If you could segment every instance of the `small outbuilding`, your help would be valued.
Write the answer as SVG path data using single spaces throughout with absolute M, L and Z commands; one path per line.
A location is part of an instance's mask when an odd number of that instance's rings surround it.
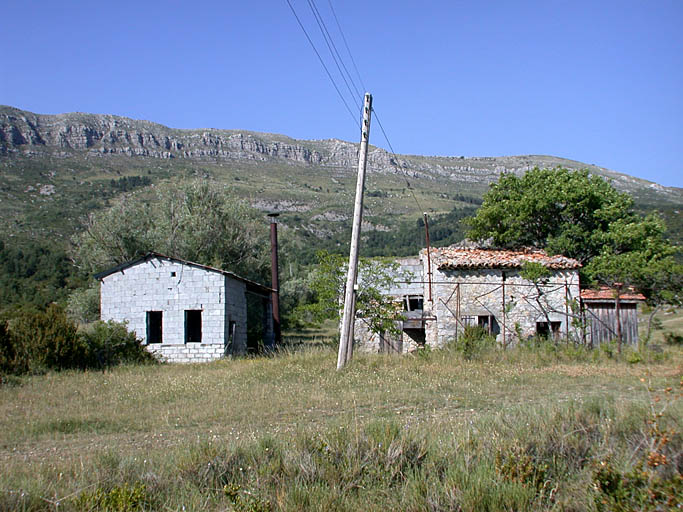
M 645 297 L 631 289 L 620 290 L 603 287 L 599 289 L 582 289 L 581 294 L 581 300 L 583 307 L 586 329 L 586 341 L 592 346 L 596 347 L 602 343 L 617 339 L 620 332 L 623 343 L 633 345 L 638 345 L 638 304 L 645 302 Z
M 258 341 L 272 344 L 273 334 L 272 307 L 272 289 L 227 271 L 156 253 L 149 253 L 142 257 L 94 275 L 101 282 L 101 319 L 127 323 L 143 341 L 150 352 L 158 354 L 165 360 L 172 362 L 198 362 L 218 359 L 226 355 L 241 354 L 258 349 Z

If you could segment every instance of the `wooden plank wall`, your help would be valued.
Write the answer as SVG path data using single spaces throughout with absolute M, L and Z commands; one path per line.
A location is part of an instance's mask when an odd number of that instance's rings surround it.
M 585 303 L 585 308 L 584 313 L 587 324 L 587 343 L 591 344 L 595 347 L 604 342 L 609 342 L 616 339 L 617 327 L 615 305 L 614 301 L 610 302 L 597 302 Z M 622 330 L 622 338 L 624 343 L 633 345 L 637 345 L 638 341 L 637 303 L 621 303 L 620 305 L 620 314 Z

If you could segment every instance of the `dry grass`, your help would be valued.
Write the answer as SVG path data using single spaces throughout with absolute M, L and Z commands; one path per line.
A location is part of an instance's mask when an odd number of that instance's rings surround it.
M 670 348 L 658 362 L 633 364 L 604 358 L 577 361 L 568 356 L 533 353 L 491 353 L 467 362 L 451 351 L 436 351 L 419 356 L 357 355 L 348 370 L 335 372 L 336 354 L 329 348 L 314 348 L 268 358 L 245 359 L 193 365 L 164 365 L 156 367 L 121 367 L 105 373 L 62 372 L 22 379 L 19 385 L 0 387 L 0 460 L 3 466 L 4 492 L 32 487 L 35 492 L 61 497 L 80 491 L 80 486 L 99 481 L 98 472 L 106 472 L 107 460 L 112 459 L 119 479 L 123 470 L 138 474 L 152 463 L 164 474 L 174 474 L 197 447 L 225 450 L 232 446 L 260 446 L 268 438 L 287 446 L 315 433 L 333 432 L 340 428 L 359 434 L 376 424 L 395 425 L 402 432 L 429 433 L 432 442 L 447 443 L 463 442 L 463 432 L 483 432 L 493 424 L 528 425 L 530 420 L 542 424 L 544 411 L 564 411 L 596 405 L 646 411 L 651 397 L 643 379 L 653 388 L 676 387 L 681 378 L 682 350 Z M 191 499 L 180 492 L 177 504 L 198 499 L 196 492 Z

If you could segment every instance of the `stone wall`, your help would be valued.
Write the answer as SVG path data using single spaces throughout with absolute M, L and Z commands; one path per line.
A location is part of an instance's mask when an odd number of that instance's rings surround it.
M 378 334 L 370 332 L 367 322 L 360 318 L 356 318 L 354 324 L 354 345 L 359 351 L 371 353 L 386 352 L 396 352 L 403 353 L 416 350 L 419 346 L 410 334 L 402 331 L 397 335 L 393 336 L 386 332 L 383 339 Z M 394 261 L 399 265 L 393 277 L 394 281 L 391 287 L 382 292 L 400 301 L 407 296 L 423 295 L 425 288 L 422 282 L 422 265 L 419 258 L 399 258 Z M 398 322 L 397 327 L 402 330 L 402 322 Z M 362 275 L 359 280 L 362 287 Z
M 136 335 L 147 343 L 147 311 L 160 311 L 162 315 L 162 343 L 147 344 L 149 350 L 160 354 L 169 361 L 212 360 L 223 356 L 225 343 L 228 338 L 230 321 L 234 321 L 236 327 L 232 353 L 243 353 L 246 346 L 246 315 L 245 284 L 241 281 L 217 272 L 163 258 L 153 258 L 104 277 L 101 283 L 101 317 L 103 321 L 112 320 L 128 323 L 129 328 L 135 331 Z M 201 343 L 185 343 L 185 310 L 201 310 Z
M 567 304 L 579 300 L 579 279 L 577 270 L 554 270 L 546 284 L 535 285 L 521 277 L 517 269 L 489 269 L 439 270 L 434 268 L 433 300 L 430 311 L 424 314 L 436 319 L 426 321 L 426 344 L 435 347 L 441 347 L 462 333 L 464 325 L 478 325 L 479 317 L 492 316 L 492 331 L 498 342 L 507 346 L 516 344 L 520 338 L 525 339 L 537 335 L 537 322 L 559 323 L 559 335 L 563 337 L 569 334 L 570 339 L 580 339 L 580 330 L 572 324 L 572 309 Z M 425 301 L 425 310 L 429 307 Z
M 397 282 L 386 294 L 397 298 L 408 295 L 423 295 L 424 340 L 418 339 L 419 330 L 403 330 L 397 339 L 381 339 L 379 335 L 371 333 L 363 319 L 356 319 L 354 326 L 354 342 L 360 351 L 377 353 L 386 350 L 387 344 L 402 353 L 414 351 L 423 343 L 433 348 L 440 348 L 462 334 L 465 325 L 478 325 L 481 317 L 486 317 L 498 342 L 507 346 L 516 344 L 520 338 L 525 339 L 538 334 L 538 322 L 554 325 L 558 330 L 557 335 L 579 341 L 581 336 L 580 328 L 574 326 L 571 303 L 578 304 L 580 295 L 578 270 L 551 270 L 551 274 L 546 283 L 535 284 L 521 277 L 518 269 L 483 269 L 439 270 L 436 263 L 432 260 L 432 302 L 429 301 L 429 287 L 426 257 L 423 252 L 419 260 L 415 258 L 396 260 L 402 266 L 396 276 Z

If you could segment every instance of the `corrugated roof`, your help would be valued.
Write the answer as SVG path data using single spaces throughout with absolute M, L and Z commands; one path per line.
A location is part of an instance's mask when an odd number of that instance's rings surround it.
M 516 250 L 472 249 L 451 247 L 431 249 L 431 257 L 438 269 L 447 269 L 451 270 L 459 269 L 494 268 L 520 268 L 527 262 L 539 263 L 550 269 L 578 269 L 581 265 L 577 260 L 560 255 L 550 256 L 542 250 Z
M 614 301 L 616 297 L 616 289 L 606 287 L 602 287 L 598 289 L 581 289 L 581 299 L 591 301 L 591 300 L 598 301 Z M 642 301 L 646 300 L 645 296 L 637 292 L 632 288 L 629 287 L 624 289 L 619 295 L 620 300 Z
M 140 263 L 146 262 L 151 259 L 163 259 L 187 265 L 228 276 L 241 281 L 250 286 L 266 292 L 272 292 L 273 289 L 237 275 L 232 272 L 181 259 L 168 256 L 155 252 L 149 252 L 143 256 L 134 260 L 124 263 L 93 275 L 96 279 L 100 280 L 116 272 L 124 270 Z

